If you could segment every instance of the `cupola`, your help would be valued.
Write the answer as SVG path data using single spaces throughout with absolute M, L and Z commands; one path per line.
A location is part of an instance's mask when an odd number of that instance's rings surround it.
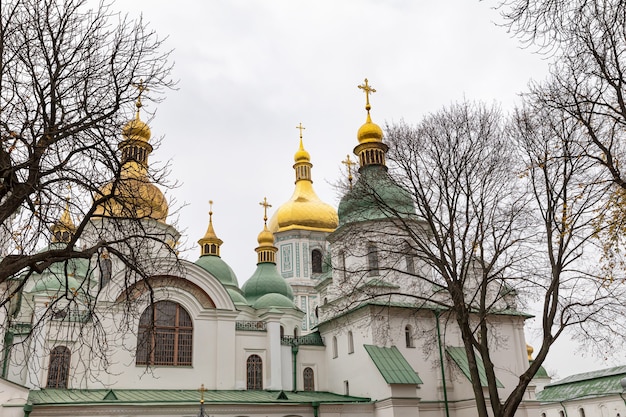
M 338 225 L 338 217 L 335 208 L 321 200 L 314 191 L 311 173 L 312 165 L 309 152 L 304 149 L 302 132 L 305 128 L 300 124 L 296 127 L 300 130 L 299 147 L 294 156 L 295 189 L 291 197 L 287 202 L 280 206 L 270 220 L 269 228 L 273 233 L 291 230 L 307 230 L 325 232 L 329 233 L 335 230 Z

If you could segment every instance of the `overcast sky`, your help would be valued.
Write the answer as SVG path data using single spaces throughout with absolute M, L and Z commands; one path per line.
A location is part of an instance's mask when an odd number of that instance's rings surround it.
M 166 41 L 166 47 L 173 49 L 174 77 L 179 80 L 178 89 L 167 93 L 166 100 L 157 106 L 145 102 L 145 110 L 156 113 L 149 123 L 154 137 L 163 137 L 162 145 L 151 155 L 151 161 L 171 161 L 171 179 L 181 185 L 167 193 L 178 213 L 177 225 L 183 234 L 183 256 L 193 261 L 200 255 L 196 241 L 204 235 L 208 221 L 209 199 L 214 201 L 214 228 L 223 242 L 221 256 L 236 272 L 241 285 L 251 276 L 256 266 L 256 239 L 263 226 L 261 202 L 265 196 L 273 206 L 269 214 L 290 198 L 294 187 L 293 156 L 298 146 L 298 123 L 305 125 L 304 144 L 312 157 L 314 188 L 321 199 L 337 207 L 338 197 L 332 186 L 344 168 L 340 161 L 357 145 L 356 132 L 365 120 L 364 95 L 357 87 L 366 77 L 377 91 L 371 98 L 373 122 L 380 124 L 402 120 L 414 124 L 424 116 L 456 101 L 477 100 L 499 104 L 505 113 L 511 110 L 531 79 L 540 80 L 547 75 L 548 61 L 524 48 L 496 24 L 499 20 L 494 1 L 328 0 L 309 1 L 291 0 L 244 1 L 240 0 L 183 1 L 159 0 L 119 1 L 115 7 L 134 16 L 141 14 Z M 566 339 L 546 360 L 545 368 L 561 377 L 574 373 L 615 365 L 614 361 L 591 361 L 589 353 L 580 352 Z M 528 330 L 527 340 L 537 348 L 540 341 Z

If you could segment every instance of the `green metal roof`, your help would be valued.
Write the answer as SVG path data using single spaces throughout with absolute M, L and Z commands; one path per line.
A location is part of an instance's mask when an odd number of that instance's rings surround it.
M 464 347 L 446 347 L 446 352 L 453 360 L 459 367 L 463 373 L 467 378 L 471 382 L 472 381 L 470 372 L 469 367 L 468 359 Z M 485 368 L 481 358 L 476 354 L 476 359 L 479 375 L 481 386 L 485 387 L 488 385 L 487 381 Z M 498 388 L 504 388 L 504 386 L 496 377 L 496 384 Z
M 111 389 L 78 390 L 70 389 L 42 389 L 30 391 L 28 402 L 34 405 L 77 406 L 88 404 L 93 405 L 141 404 L 199 404 L 199 390 L 145 390 Z M 301 404 L 314 402 L 325 403 L 370 403 L 371 399 L 361 397 L 345 396 L 327 392 L 307 391 L 301 391 L 296 393 L 288 391 L 281 395 L 282 391 L 242 390 L 209 390 L 204 392 L 205 404 L 238 404 L 242 403 L 273 404 L 287 403 L 292 404 Z M 283 399 L 278 399 L 279 395 Z
M 596 371 L 573 375 L 551 384 L 546 385 L 542 391 L 537 394 L 537 399 L 543 402 L 555 402 L 588 397 L 595 397 L 605 395 L 618 394 L 623 392 L 619 381 L 626 376 L 626 366 L 622 366 Z
M 388 384 L 422 384 L 423 382 L 419 377 L 415 371 L 401 353 L 395 345 L 389 348 L 385 347 L 379 347 L 372 345 L 364 345 L 364 347 L 381 374 Z
M 341 199 L 338 209 L 339 227 L 355 222 L 398 218 L 413 219 L 417 218 L 412 198 L 409 192 L 391 178 L 385 166 L 377 165 L 364 166 L 359 170 L 360 175 L 355 186 Z
M 203 255 L 194 263 L 201 267 L 216 277 L 220 282 L 226 286 L 233 286 L 238 288 L 238 280 L 233 270 L 221 257 L 214 255 Z
M 381 278 L 373 278 L 369 280 L 362 286 L 365 287 L 375 287 L 394 288 L 399 288 L 401 287 L 397 285 L 389 282 Z
M 289 299 L 293 299 L 293 292 L 291 287 L 280 274 L 274 263 L 265 262 L 263 263 L 258 263 L 255 271 L 251 277 L 243 284 L 242 289 L 244 295 L 250 304 L 254 304 L 259 298 L 266 294 L 275 293 L 283 295 Z

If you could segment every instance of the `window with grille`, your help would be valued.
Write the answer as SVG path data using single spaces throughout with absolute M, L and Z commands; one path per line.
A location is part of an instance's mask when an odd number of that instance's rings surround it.
M 306 367 L 303 372 L 303 377 L 304 391 L 313 391 L 315 390 L 314 383 L 314 372 L 312 368 L 308 367 Z
M 57 346 L 51 351 L 50 356 L 48 376 L 46 388 L 67 388 L 68 382 L 69 370 L 71 354 L 69 349 L 64 346 Z
M 263 384 L 262 380 L 263 376 L 262 365 L 262 360 L 260 356 L 256 355 L 250 355 L 247 360 L 247 390 L 263 390 Z
M 169 301 L 159 301 L 145 310 L 140 319 L 139 325 L 136 361 L 137 365 L 161 365 L 188 366 L 192 365 L 192 357 L 193 325 L 190 316 L 179 304 Z

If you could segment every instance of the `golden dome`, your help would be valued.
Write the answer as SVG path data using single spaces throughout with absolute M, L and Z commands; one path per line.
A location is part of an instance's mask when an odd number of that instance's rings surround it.
M 122 134 L 126 139 L 133 140 L 138 140 L 148 142 L 151 136 L 151 132 L 147 124 L 140 120 L 139 115 L 139 111 L 137 111 L 135 118 L 131 120 L 124 126 L 122 130 Z
M 264 229 L 260 232 L 257 239 L 259 246 L 259 247 L 272 246 L 273 246 L 274 242 L 274 238 L 273 234 L 267 227 L 267 225 L 264 225 Z
M 301 137 L 300 141 L 300 145 L 298 151 L 296 152 L 294 156 L 294 160 L 296 163 L 303 162 L 310 162 L 310 154 L 304 149 L 302 139 Z
M 336 209 L 330 205 L 321 201 L 314 191 L 310 181 L 299 181 L 291 198 L 275 212 L 270 221 L 269 228 L 274 232 L 279 232 L 296 229 L 308 230 L 326 232 L 332 232 L 338 227 L 338 217 Z
M 296 174 L 296 185 L 293 196 L 275 212 L 270 221 L 269 228 L 273 233 L 296 229 L 326 232 L 332 232 L 338 227 L 338 217 L 335 208 L 321 201 L 312 187 L 310 155 L 303 147 L 302 137 L 300 137 L 299 149 L 294 156 L 295 163 L 293 167 Z
M 530 345 L 527 344 L 526 347 L 528 358 L 529 361 L 531 361 L 533 360 L 532 355 L 534 351 L 534 348 Z
M 361 126 L 358 131 L 357 136 L 359 143 L 382 142 L 383 132 L 381 128 L 376 124 L 372 122 L 370 115 L 368 110 L 366 123 Z
M 113 197 L 97 207 L 94 216 L 100 216 L 122 218 L 151 218 L 161 222 L 165 222 L 169 209 L 167 201 L 160 189 L 150 182 L 136 162 L 128 162 L 116 187 Z M 113 187 L 113 183 L 109 183 L 102 188 L 96 198 L 100 198 L 111 195 Z

